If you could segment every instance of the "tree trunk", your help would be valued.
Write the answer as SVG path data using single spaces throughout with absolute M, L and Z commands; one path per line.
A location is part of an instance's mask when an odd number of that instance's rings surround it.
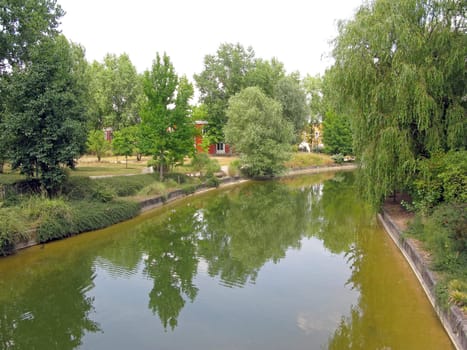
M 0 161 L 0 174 L 3 174 L 4 170 L 4 162 L 2 161 Z

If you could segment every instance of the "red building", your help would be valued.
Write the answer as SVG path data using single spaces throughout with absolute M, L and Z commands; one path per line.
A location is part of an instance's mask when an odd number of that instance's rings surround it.
M 195 127 L 199 131 L 195 137 L 195 145 L 197 152 L 204 152 L 202 145 L 203 140 L 203 136 L 205 133 L 205 128 L 208 123 L 207 121 L 195 121 Z M 231 149 L 230 145 L 221 142 L 219 143 L 209 145 L 208 150 L 208 154 L 213 155 L 227 155 L 231 154 Z

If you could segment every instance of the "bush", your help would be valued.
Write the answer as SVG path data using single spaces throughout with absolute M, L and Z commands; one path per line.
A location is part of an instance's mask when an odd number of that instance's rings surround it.
M 219 187 L 220 183 L 220 181 L 217 177 L 213 176 L 209 176 L 205 182 L 206 186 L 211 187 Z
M 37 232 L 39 242 L 44 242 L 65 237 L 79 233 L 103 228 L 111 225 L 131 218 L 137 215 L 139 211 L 139 204 L 133 202 L 121 201 L 113 201 L 108 203 L 90 202 L 82 202 L 72 202 L 71 207 L 70 215 L 47 216 L 42 219 L 38 227 Z
M 241 175 L 240 165 L 241 166 L 240 160 L 237 159 L 230 162 L 228 169 L 228 175 L 232 177 L 237 177 Z
M 428 159 L 419 160 L 417 164 L 417 176 L 412 186 L 409 190 L 413 199 L 412 208 L 428 215 L 436 205 L 442 202 L 457 202 L 462 203 L 467 201 L 467 151 L 460 151 L 458 152 L 440 153 Z
M 204 153 L 198 153 L 193 157 L 190 165 L 195 172 L 199 172 L 201 177 L 208 176 L 208 177 L 221 170 L 219 163 L 216 159 L 211 158 L 208 154 Z
M 149 195 L 158 195 L 166 193 L 166 187 L 163 183 L 159 182 L 155 182 L 151 184 L 147 186 L 146 186 L 137 193 L 140 195 L 146 196 Z
M 446 280 L 438 286 L 436 292 L 439 299 L 442 304 L 446 305 L 448 301 L 454 302 L 460 305 L 460 301 L 467 292 L 464 288 L 457 292 L 453 291 L 448 285 L 449 280 L 456 279 L 463 283 L 467 283 L 467 204 L 453 203 L 445 203 L 436 207 L 430 216 L 423 216 L 419 213 L 407 232 L 415 236 L 425 243 L 425 247 L 432 253 L 433 259 L 433 268 L 442 272 Z
M 336 164 L 343 164 L 344 162 L 344 158 L 343 154 L 339 153 L 337 154 L 333 154 L 331 158 L 333 159 Z
M 0 208 L 0 256 L 9 255 L 14 251 L 14 246 L 20 239 L 24 239 L 29 238 L 27 234 L 28 226 L 25 224 L 26 220 L 18 208 Z

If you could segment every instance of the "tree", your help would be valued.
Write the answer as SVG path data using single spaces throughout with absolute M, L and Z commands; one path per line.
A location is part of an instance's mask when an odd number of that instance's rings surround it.
M 113 54 L 107 54 L 104 58 L 103 63 L 94 62 L 90 68 L 92 77 L 90 83 L 93 117 L 90 124 L 91 128 L 100 129 L 107 127 L 112 127 L 115 131 L 124 127 L 136 124 L 139 120 L 139 105 L 141 101 L 142 91 L 141 80 L 127 53 L 117 56 Z
M 272 58 L 270 61 L 259 58 L 254 60 L 254 67 L 250 71 L 247 78 L 247 86 L 255 86 L 260 87 L 267 97 L 276 98 L 276 89 L 278 82 L 282 79 L 286 77 L 286 74 L 283 63 L 276 58 Z
M 110 149 L 110 147 L 109 142 L 105 139 L 104 134 L 102 130 L 91 130 L 88 135 L 87 142 L 86 141 L 87 150 L 93 154 L 97 155 L 98 162 L 100 162 L 102 157 L 105 153 L 106 151 Z
M 19 168 L 21 172 L 29 177 L 38 177 L 43 187 L 50 195 L 54 193 L 65 177 L 62 166 L 74 166 L 74 159 L 78 158 L 83 152 L 86 138 L 84 126 L 85 112 L 83 108 L 82 91 L 79 86 L 75 74 L 75 63 L 73 57 L 73 49 L 63 36 L 45 39 L 30 51 L 30 61 L 23 67 L 15 66 L 9 79 L 9 84 L 6 92 L 5 105 L 4 123 L 8 136 L 7 140 L 13 168 Z
M 429 158 L 437 152 L 466 148 L 466 80 L 465 59 L 467 52 L 465 5 L 462 1 L 442 0 L 438 1 L 420 0 L 376 0 L 362 6 L 351 21 L 339 23 L 339 35 L 335 42 L 334 55 L 336 62 L 331 70 L 332 84 L 347 115 L 352 117 L 355 151 L 361 162 L 362 176 L 365 192 L 374 204 L 378 205 L 384 197 L 396 190 L 406 188 L 415 177 L 415 160 L 422 157 Z
M 17 1 L 3 1 L 0 7 L 0 91 L 3 91 L 0 95 L 0 132 L 3 136 L 0 139 L 0 173 L 2 173 L 4 164 L 7 161 L 9 148 L 7 140 L 8 136 L 3 116 L 5 115 L 6 93 L 14 67 L 18 67 L 25 66 L 30 59 L 32 50 L 48 37 L 56 35 L 59 19 L 64 13 L 56 1 L 50 0 L 39 1 L 19 0 Z
M 248 87 L 230 99 L 227 113 L 228 121 L 224 130 L 227 142 L 231 143 L 240 154 L 243 167 L 250 176 L 273 176 L 284 169 L 284 162 L 289 156 L 290 146 L 293 136 L 293 127 L 290 122 L 284 120 L 280 103 L 268 97 L 257 87 Z
M 281 103 L 284 119 L 290 122 L 293 126 L 293 131 L 295 139 L 295 142 L 300 142 L 301 134 L 305 127 L 309 113 L 306 102 L 306 96 L 304 91 L 301 87 L 299 81 L 290 76 L 287 76 L 278 81 L 275 90 L 275 97 L 277 101 Z
M 248 73 L 254 68 L 254 50 L 250 47 L 245 49 L 241 44 L 221 44 L 215 55 L 206 55 L 204 59 L 204 69 L 201 74 L 193 76 L 200 92 L 200 101 L 206 105 L 208 112 L 208 124 L 206 129 L 208 136 L 214 142 L 224 141 L 223 128 L 227 121 L 226 111 L 228 106 L 228 102 L 230 98 L 249 85 L 249 80 Z
M 326 113 L 323 123 L 323 140 L 325 147 L 326 153 L 333 154 L 338 154 L 340 153 L 344 155 L 348 154 L 352 154 L 352 133 L 350 125 L 349 119 L 342 115 L 336 113 L 332 111 Z
M 139 126 L 133 126 L 127 127 L 115 132 L 113 137 L 112 144 L 113 149 L 115 155 L 121 155 L 125 156 L 126 164 L 126 169 L 128 166 L 128 157 L 136 153 L 139 153 L 138 145 L 139 143 Z
M 311 123 L 317 124 L 317 123 L 321 122 L 324 115 L 326 111 L 327 107 L 324 106 L 323 95 L 324 94 L 323 87 L 323 79 L 320 75 L 314 76 L 307 75 L 303 80 L 303 86 L 305 90 L 307 98 L 310 113 Z
M 191 119 L 189 101 L 193 94 L 193 87 L 184 76 L 179 79 L 169 58 L 165 53 L 162 58 L 158 53 L 151 70 L 144 73 L 143 86 L 146 99 L 141 111 L 142 123 L 142 146 L 144 153 L 152 155 L 159 168 L 161 181 L 163 178 L 164 170 L 177 162 L 182 161 L 184 157 L 194 152 L 193 141 L 195 129 Z

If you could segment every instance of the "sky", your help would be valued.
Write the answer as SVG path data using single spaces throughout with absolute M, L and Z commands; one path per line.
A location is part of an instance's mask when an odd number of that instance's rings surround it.
M 149 0 L 57 0 L 67 14 L 61 19 L 61 32 L 70 40 L 83 46 L 88 60 L 101 62 L 107 53 L 118 54 L 127 53 L 139 72 L 149 69 L 157 53 L 168 53 L 178 75 L 185 75 L 192 81 L 193 74 L 202 72 L 204 67 L 204 57 L 208 54 L 215 54 L 221 43 L 239 43 L 245 47 L 251 46 L 255 52 L 255 57 L 269 60 L 274 57 L 283 63 L 287 72 L 299 71 L 302 76 L 322 74 L 332 64 L 330 40 L 337 36 L 337 21 L 341 19 L 350 19 L 364 0 Z

